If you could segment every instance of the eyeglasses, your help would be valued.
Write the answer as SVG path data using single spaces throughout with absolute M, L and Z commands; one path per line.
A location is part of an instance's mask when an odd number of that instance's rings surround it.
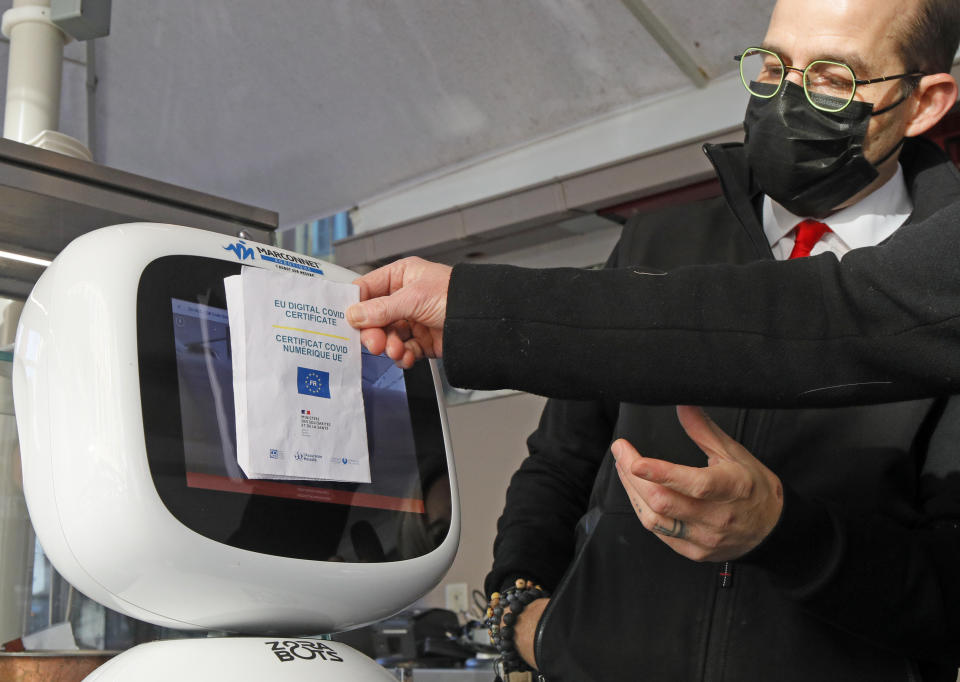
M 785 65 L 779 55 L 767 49 L 752 47 L 734 58 L 739 64 L 741 81 L 751 95 L 762 98 L 771 98 L 778 93 L 789 70 L 802 74 L 803 88 L 809 103 L 818 110 L 829 112 L 837 112 L 846 108 L 854 98 L 857 86 L 899 79 L 921 77 L 928 74 L 920 72 L 911 72 L 864 80 L 856 78 L 852 68 L 844 63 L 828 60 L 817 60 L 802 68 Z

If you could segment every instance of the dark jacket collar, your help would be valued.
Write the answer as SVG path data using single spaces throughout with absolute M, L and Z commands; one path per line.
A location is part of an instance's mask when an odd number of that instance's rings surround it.
M 909 193 L 914 203 L 914 210 L 908 222 L 915 222 L 924 220 L 941 209 L 960 200 L 960 175 L 956 167 L 936 144 L 923 138 L 909 138 L 904 144 L 900 157 Z
M 723 144 L 705 144 L 702 149 L 714 167 L 721 185 L 724 197 L 729 208 L 746 231 L 757 252 L 759 257 L 773 257 L 763 230 L 760 214 L 762 193 L 758 186 L 754 183 L 745 158 L 743 143 L 725 143 Z

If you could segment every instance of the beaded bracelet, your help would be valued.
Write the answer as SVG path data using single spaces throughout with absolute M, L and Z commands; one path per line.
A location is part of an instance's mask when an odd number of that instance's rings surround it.
M 517 651 L 514 639 L 514 628 L 517 618 L 526 606 L 534 600 L 547 597 L 548 593 L 539 586 L 530 581 L 521 578 L 516 580 L 515 584 L 502 592 L 495 592 L 491 595 L 487 610 L 485 623 L 492 642 L 499 651 L 498 672 L 502 678 L 508 673 L 530 670 Z

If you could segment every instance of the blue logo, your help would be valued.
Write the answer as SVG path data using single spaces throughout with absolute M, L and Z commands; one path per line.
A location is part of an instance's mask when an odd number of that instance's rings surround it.
M 244 241 L 240 240 L 240 241 L 225 247 L 224 250 L 232 251 L 240 261 L 248 259 L 255 260 L 256 256 L 253 248 L 246 246 Z
M 297 387 L 298 393 L 306 395 L 326 398 L 330 398 L 329 373 L 324 371 L 306 368 L 302 367 L 298 367 L 297 378 Z

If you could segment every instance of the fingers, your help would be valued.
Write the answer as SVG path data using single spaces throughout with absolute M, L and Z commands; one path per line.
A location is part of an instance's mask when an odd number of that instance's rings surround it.
M 686 524 L 683 520 L 673 517 L 666 520 L 656 522 L 650 530 L 663 536 L 680 540 L 687 539 L 689 534 Z
M 429 328 L 423 325 L 415 325 L 412 329 L 413 337 L 412 341 L 421 349 L 423 349 L 425 355 L 436 357 L 442 357 L 442 331 Z
M 418 354 L 411 349 L 405 348 L 402 357 L 395 363 L 403 369 L 410 369 L 414 364 L 418 358 Z
M 620 439 L 612 447 L 615 454 L 630 462 L 624 468 L 637 478 L 668 489 L 686 497 L 698 500 L 723 501 L 737 498 L 743 493 L 745 473 L 738 466 L 720 465 L 705 467 L 691 467 L 655 459 L 642 457 L 627 441 Z
M 408 296 L 403 296 L 401 292 L 389 295 L 384 295 L 352 305 L 346 311 L 347 321 L 356 328 L 384 327 L 398 320 L 406 319 L 412 316 L 413 310 L 413 303 Z
M 389 357 L 399 364 L 401 364 L 407 349 L 404 341 L 395 330 L 390 330 L 387 334 L 387 338 L 385 351 L 388 357 Z
M 641 481 L 639 486 L 636 479 L 617 462 L 617 472 L 635 512 L 642 525 L 648 530 L 658 535 L 661 540 L 679 554 L 695 561 L 718 560 L 729 557 L 723 547 L 726 540 L 725 530 L 732 521 L 729 512 L 714 503 L 696 502 L 696 506 L 687 506 L 670 499 L 677 494 L 659 486 L 661 491 L 666 491 L 667 495 L 661 498 L 640 492 L 644 485 L 655 486 Z
M 358 278 L 352 282 L 360 288 L 360 303 L 350 306 L 346 313 L 348 322 L 355 327 L 385 326 L 399 319 L 410 317 L 412 310 L 412 302 L 406 297 L 394 296 L 402 290 L 408 271 L 416 267 L 422 267 L 424 260 L 413 258 L 406 258 L 379 268 Z
M 719 502 L 731 501 L 743 497 L 749 490 L 749 473 L 737 465 L 723 464 L 700 468 L 685 466 L 659 460 L 643 459 L 630 471 L 640 478 L 664 487 L 692 499 Z
M 628 469 L 618 462 L 618 472 L 636 511 L 638 506 L 642 511 L 650 515 L 645 519 L 648 529 L 667 534 L 673 524 L 673 519 L 683 520 L 688 527 L 701 527 L 705 529 L 721 528 L 729 524 L 729 507 L 722 503 L 691 498 L 676 492 L 664 486 L 644 480 L 632 475 Z
M 432 335 L 429 330 L 420 325 L 415 325 L 411 327 L 405 323 L 388 326 L 386 329 L 378 328 L 363 329 L 360 334 L 363 345 L 371 353 L 377 355 L 384 354 L 392 360 L 403 369 L 409 369 L 416 362 L 426 357 L 439 357 L 441 348 L 440 337 Z
M 625 440 L 621 439 L 614 443 L 613 451 L 617 461 L 616 468 L 621 481 L 634 509 L 647 529 L 668 537 L 683 538 L 686 534 L 686 523 L 682 519 L 694 517 L 700 512 L 692 501 L 686 499 L 661 485 L 648 482 L 632 474 L 630 470 L 638 459 L 642 459 L 633 446 Z
M 411 339 L 401 340 L 401 336 L 397 334 L 390 334 L 388 337 L 388 343 L 386 352 L 389 357 L 394 360 L 397 365 L 404 369 L 408 369 L 412 367 L 415 362 L 421 359 L 425 356 L 424 350 L 415 339 Z
M 717 458 L 727 460 L 738 460 L 741 451 L 746 452 L 739 443 L 738 443 L 715 424 L 706 414 L 701 407 L 677 406 L 677 416 L 682 427 L 687 434 L 709 458 Z
M 413 333 L 409 324 L 405 321 L 400 321 L 386 329 L 386 340 L 383 352 L 399 366 L 404 369 L 409 369 L 418 360 L 425 356 L 425 351 L 413 337 Z
M 449 266 L 411 257 L 380 268 L 353 281 L 360 289 L 360 302 L 347 309 L 347 320 L 353 327 L 362 328 L 388 325 L 400 320 L 423 323 L 431 327 L 442 328 L 445 316 L 447 293 L 452 270 Z
M 643 497 L 630 484 L 630 475 L 618 465 L 617 470 L 635 512 L 641 523 L 647 530 L 657 534 L 663 542 L 682 555 L 697 561 L 704 560 L 710 556 L 718 540 L 716 535 L 708 528 L 699 526 L 681 517 L 666 515 L 654 511 Z
M 404 258 L 376 269 L 354 280 L 353 283 L 360 288 L 360 300 L 362 301 L 391 294 L 401 288 L 407 269 L 420 263 L 423 259 L 411 258 Z
M 376 355 L 385 354 L 393 360 L 398 362 L 403 357 L 405 349 L 405 342 L 410 336 L 409 330 L 404 331 L 400 325 L 394 325 L 384 328 L 374 327 L 360 331 L 360 340 L 364 347 L 372 354 Z
M 379 355 L 385 351 L 387 339 L 387 336 L 384 330 L 380 328 L 370 328 L 361 330 L 360 335 L 361 342 L 366 349 L 372 354 Z

